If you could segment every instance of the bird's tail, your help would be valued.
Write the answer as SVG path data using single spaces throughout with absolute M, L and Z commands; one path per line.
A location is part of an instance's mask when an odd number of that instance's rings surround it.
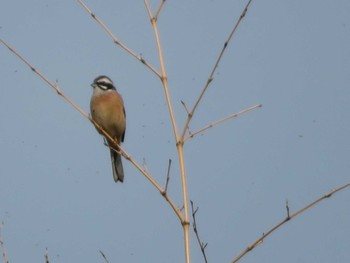
M 111 150 L 111 157 L 112 163 L 113 177 L 115 182 L 121 181 L 120 182 L 122 183 L 124 179 L 124 175 L 122 163 L 121 155 L 113 150 Z

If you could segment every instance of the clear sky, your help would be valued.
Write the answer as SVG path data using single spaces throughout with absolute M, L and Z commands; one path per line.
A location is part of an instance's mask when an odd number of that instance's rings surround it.
M 190 127 L 194 131 L 225 116 L 261 102 L 263 107 L 205 132 L 185 145 L 186 170 L 188 175 L 189 197 L 199 208 L 197 220 L 203 241 L 208 242 L 207 255 L 210 262 L 228 262 L 249 244 L 286 216 L 285 202 L 288 198 L 291 213 L 334 188 L 350 181 L 350 2 L 346 0 L 274 1 L 254 0 L 247 15 L 230 44 L 213 82 L 201 103 Z M 184 262 L 182 229 L 172 210 L 146 179 L 124 158 L 125 184 L 114 184 L 109 153 L 93 126 L 3 46 L 0 46 L 0 73 L 1 85 L 0 108 L 1 127 L 0 148 L 0 219 L 4 224 L 1 232 L 11 262 L 41 262 L 48 247 L 50 262 L 104 262 L 98 250 L 103 250 L 110 262 Z M 143 163 L 161 184 L 165 184 L 168 159 L 173 159 L 169 195 L 181 206 L 180 182 L 174 138 L 160 82 L 146 67 L 119 48 L 91 18 L 76 1 L 42 0 L 23 1 L 15 0 L 2 0 L 0 11 L 0 36 L 14 47 L 38 69 L 59 85 L 63 92 L 87 112 L 92 91 L 90 85 L 95 76 L 105 74 L 113 79 L 126 104 L 127 128 L 124 147 L 139 163 Z M 174 109 L 179 128 L 183 126 L 186 116 L 181 100 L 191 107 L 207 79 L 218 53 L 247 1 L 237 0 L 168 1 L 159 18 L 159 26 Z M 350 262 L 350 190 L 345 190 L 285 225 L 240 262 Z M 119 39 L 158 68 L 157 52 L 153 33 L 143 1 L 86 0 L 86 4 L 105 22 Z M 203 262 L 193 234 L 191 241 L 193 262 Z M 150 1 L 154 11 L 159 1 Z

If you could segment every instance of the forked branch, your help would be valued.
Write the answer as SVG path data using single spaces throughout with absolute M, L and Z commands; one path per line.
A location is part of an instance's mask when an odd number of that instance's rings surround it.
M 117 38 L 114 35 L 108 27 L 93 13 L 92 12 L 82 0 L 78 0 L 78 1 L 87 13 L 89 13 L 92 18 L 99 24 L 108 35 L 112 38 L 113 42 L 119 46 L 133 57 L 137 59 L 139 61 L 146 66 L 159 77 L 161 77 L 160 73 L 150 64 L 142 57 L 136 53 L 124 44 Z
M 155 15 L 154 16 L 156 20 L 157 20 L 160 13 L 166 1 L 167 0 L 161 0 L 161 3 L 160 3 Z
M 246 5 L 239 18 L 235 24 L 229 35 L 222 48 L 216 61 L 207 81 L 202 90 L 190 113 L 189 113 L 185 124 L 182 131 L 180 138 L 183 139 L 185 136 L 186 131 L 188 128 L 190 122 L 198 106 L 209 86 L 213 80 L 219 64 L 224 54 L 226 49 L 232 38 L 238 27 L 245 16 L 252 1 L 253 0 L 249 0 Z
M 224 122 L 239 116 L 240 115 L 252 110 L 262 107 L 262 104 L 258 104 L 258 105 L 253 106 L 236 113 L 230 115 L 226 117 L 212 123 L 194 132 L 189 134 L 184 140 L 184 142 L 203 132 L 220 124 Z
M 190 246 L 189 223 L 188 200 L 187 185 L 187 181 L 185 171 L 185 167 L 183 151 L 183 138 L 179 139 L 178 130 L 173 110 L 172 104 L 168 87 L 168 82 L 161 45 L 157 22 L 156 17 L 152 15 L 152 12 L 149 4 L 147 0 L 144 0 L 145 5 L 153 28 L 157 44 L 159 60 L 161 69 L 161 80 L 166 100 L 171 121 L 178 154 L 180 170 L 182 186 L 183 204 L 183 219 L 181 222 L 183 228 L 184 236 L 185 257 L 186 263 L 190 263 Z
M 302 213 L 324 200 L 331 197 L 334 194 L 341 191 L 350 186 L 350 182 L 347 183 L 339 187 L 334 189 L 328 193 L 324 195 L 312 202 L 307 205 L 294 213 L 290 214 L 289 209 L 288 203 L 286 203 L 287 216 L 282 221 L 271 228 L 266 232 L 259 238 L 256 240 L 237 256 L 231 261 L 231 263 L 235 263 L 237 262 L 249 252 L 256 248 L 258 245 L 262 244 L 263 240 L 276 230 L 278 229 L 287 222 L 291 220 Z

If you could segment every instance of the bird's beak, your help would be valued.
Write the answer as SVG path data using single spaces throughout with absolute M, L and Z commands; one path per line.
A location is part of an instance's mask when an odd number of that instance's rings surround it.
M 94 88 L 96 86 L 93 82 L 90 86 Z

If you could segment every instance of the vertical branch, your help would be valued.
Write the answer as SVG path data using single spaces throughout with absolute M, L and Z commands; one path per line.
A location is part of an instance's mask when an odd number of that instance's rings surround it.
M 180 221 L 183 227 L 184 234 L 184 238 L 185 254 L 186 263 L 190 263 L 190 249 L 189 226 L 188 200 L 187 188 L 187 184 L 185 170 L 183 150 L 183 138 L 179 139 L 178 130 L 176 122 L 174 115 L 169 92 L 168 85 L 167 75 L 164 63 L 163 54 L 158 30 L 157 21 L 157 17 L 152 15 L 152 12 L 148 2 L 148 0 L 144 0 L 145 5 L 153 28 L 157 44 L 159 58 L 161 70 L 161 77 L 160 77 L 163 87 L 168 108 L 173 129 L 178 154 L 180 169 L 182 185 L 184 218 Z M 157 11 L 157 16 L 159 13 Z

